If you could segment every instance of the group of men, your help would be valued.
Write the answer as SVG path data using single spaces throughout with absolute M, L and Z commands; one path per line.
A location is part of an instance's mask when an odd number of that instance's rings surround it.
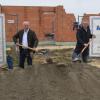
M 30 26 L 30 23 L 28 21 L 24 21 L 23 23 L 24 29 L 23 29 L 19 31 L 13 36 L 13 40 L 16 45 L 16 47 L 19 47 L 19 67 L 24 68 L 24 63 L 26 58 L 27 58 L 27 62 L 29 66 L 32 66 L 32 55 L 36 52 L 27 48 L 27 47 L 36 48 L 38 44 L 38 39 L 35 32 L 31 30 L 29 26 Z M 94 36 L 91 33 L 87 22 L 83 22 L 76 30 L 76 37 L 77 41 L 75 50 L 74 51 L 73 59 L 71 60 L 76 61 L 77 55 L 80 54 L 80 53 L 85 46 L 86 48 L 82 54 L 82 56 L 83 62 L 87 62 L 88 60 L 89 51 L 89 47 L 88 42 L 89 44 L 89 39 L 90 39 Z M 19 46 L 18 44 L 22 45 L 24 46 Z

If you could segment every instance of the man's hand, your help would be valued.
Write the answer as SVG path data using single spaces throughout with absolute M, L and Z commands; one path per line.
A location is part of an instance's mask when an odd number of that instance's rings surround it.
M 33 55 L 36 51 L 36 49 L 35 47 L 32 49 Z
M 86 47 L 89 45 L 86 43 L 83 45 Z
M 96 38 L 96 34 L 95 36 L 93 33 L 92 38 Z
M 16 43 L 16 46 L 18 46 L 18 43 Z

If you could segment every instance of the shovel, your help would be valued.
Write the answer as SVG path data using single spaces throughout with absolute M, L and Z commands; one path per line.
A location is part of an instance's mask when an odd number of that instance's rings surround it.
M 84 47 L 81 51 L 75 58 L 73 61 L 73 62 L 77 62 L 77 61 L 81 62 L 82 60 L 82 55 L 85 50 L 86 50 L 90 43 L 89 41 L 88 44 L 88 45 Z
M 76 58 L 72 61 L 74 62 L 78 62 L 77 61 L 81 62 L 82 60 L 82 54 L 89 45 L 92 40 L 93 42 L 94 37 L 95 39 L 96 37 L 94 34 L 88 43 L 88 45 L 83 48 L 81 52 L 77 55 L 76 54 Z
M 35 48 L 27 47 L 23 45 L 17 43 L 17 44 L 15 45 L 20 46 L 24 48 L 26 48 L 33 51 L 37 51 L 36 50 Z
M 35 53 L 39 53 L 39 52 L 43 54 L 43 55 L 48 53 L 48 49 L 40 49 L 42 48 L 39 49 L 28 47 L 25 46 L 17 43 L 17 44 L 15 45 L 20 46 L 24 48 L 28 48 L 27 49 L 37 52 Z
M 85 50 L 86 50 L 89 45 L 89 44 L 88 42 L 88 46 L 85 46 L 80 53 L 79 55 L 78 53 L 78 57 L 77 57 L 81 63 L 82 59 L 82 55 Z
M 19 46 L 26 48 L 30 50 L 35 51 L 38 53 L 40 51 L 44 56 L 45 54 L 46 60 L 46 62 L 51 63 L 53 63 L 52 59 L 48 56 L 50 56 L 50 53 L 48 49 L 43 49 L 45 50 L 42 49 L 38 50 L 40 49 L 36 50 L 35 48 L 27 47 L 17 43 L 16 45 Z

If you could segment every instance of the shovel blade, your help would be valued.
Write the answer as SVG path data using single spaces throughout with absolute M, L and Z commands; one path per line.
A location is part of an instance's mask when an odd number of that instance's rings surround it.
M 75 55 L 77 56 L 71 61 L 76 62 L 81 62 L 82 60 L 82 55 L 80 53 L 79 55 Z

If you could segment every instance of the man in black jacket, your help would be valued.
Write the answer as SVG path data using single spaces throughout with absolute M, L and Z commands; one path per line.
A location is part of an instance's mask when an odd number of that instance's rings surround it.
M 83 22 L 77 31 L 76 37 L 77 41 L 76 47 L 74 53 L 75 51 L 76 55 L 79 55 L 83 48 L 86 47 L 87 47 L 82 54 L 82 58 L 83 62 L 85 62 L 86 63 L 88 59 L 89 53 L 89 44 L 88 46 L 89 41 L 92 37 L 92 35 L 90 31 L 90 29 L 87 22 Z
M 38 40 L 36 35 L 34 31 L 32 31 L 29 27 L 29 22 L 28 21 L 24 21 L 23 23 L 24 29 L 23 29 L 18 32 L 13 36 L 13 40 L 17 47 L 17 43 L 22 45 L 25 47 L 21 47 L 20 45 L 19 50 L 20 55 L 19 58 L 19 67 L 24 68 L 25 57 L 26 59 L 27 57 L 27 61 L 28 65 L 32 65 L 32 56 L 31 56 L 33 52 L 34 51 L 32 51 L 28 49 L 27 48 L 27 47 L 36 48 L 38 44 Z

